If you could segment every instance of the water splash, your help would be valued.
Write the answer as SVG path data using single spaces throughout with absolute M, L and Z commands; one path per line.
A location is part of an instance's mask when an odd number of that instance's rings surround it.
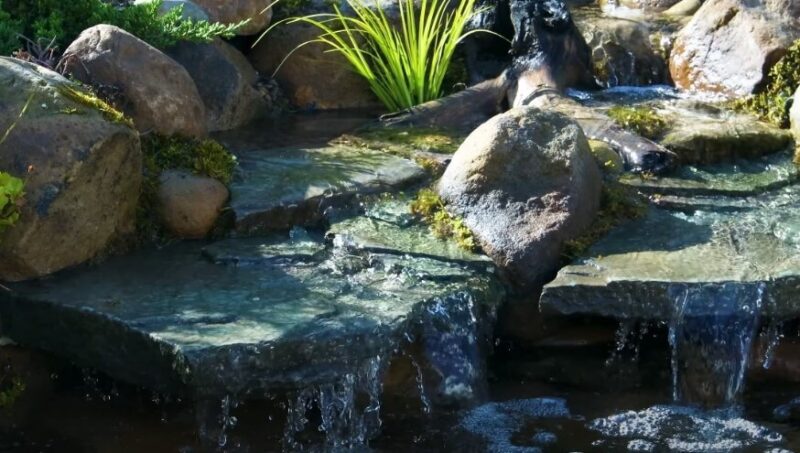
M 672 351 L 671 362 L 673 377 L 673 397 L 675 401 L 708 406 L 729 405 L 734 404 L 744 388 L 745 375 L 751 352 L 753 341 L 758 330 L 765 288 L 764 284 L 725 283 L 721 284 L 700 286 L 676 285 L 670 289 L 670 294 L 675 303 L 675 311 L 669 326 L 669 342 Z
M 696 408 L 658 405 L 641 411 L 630 411 L 594 420 L 589 424 L 589 428 L 612 440 L 616 439 L 627 443 L 628 447 L 635 446 L 631 451 L 685 451 L 711 453 L 737 451 L 741 449 L 757 447 L 773 447 L 783 442 L 783 437 L 778 433 L 747 420 L 738 417 L 734 411 L 728 410 L 703 411 Z
M 368 441 L 378 433 L 382 423 L 380 418 L 383 362 L 379 356 L 367 361 L 352 373 L 346 374 L 334 382 L 307 387 L 297 392 L 288 405 L 287 421 L 284 429 L 283 444 L 283 451 L 303 451 L 320 449 L 327 451 L 358 448 L 367 445 Z M 318 436 L 309 429 L 317 413 L 319 422 L 316 428 Z
M 772 365 L 776 350 L 784 336 L 783 329 L 783 322 L 775 321 L 771 321 L 762 336 L 764 343 L 764 351 L 761 360 L 761 366 L 765 369 L 769 369 Z

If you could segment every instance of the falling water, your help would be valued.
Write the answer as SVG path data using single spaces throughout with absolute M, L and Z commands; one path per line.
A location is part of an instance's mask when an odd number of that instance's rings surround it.
M 289 403 L 283 442 L 283 451 L 300 451 L 317 448 L 327 451 L 353 448 L 366 445 L 369 439 L 376 435 L 381 425 L 380 410 L 380 400 L 382 392 L 382 377 L 383 365 L 380 356 L 367 361 L 354 372 L 346 374 L 334 382 L 311 386 L 298 391 Z M 319 440 L 309 430 L 313 415 L 319 413 L 319 423 L 315 430 L 323 437 Z
M 726 283 L 702 286 L 677 285 L 669 290 L 675 305 L 675 312 L 669 326 L 669 342 L 672 350 L 673 394 L 675 401 L 706 406 L 727 406 L 735 403 L 744 386 L 744 378 L 751 351 L 752 344 L 759 327 L 761 309 L 764 297 L 764 284 Z

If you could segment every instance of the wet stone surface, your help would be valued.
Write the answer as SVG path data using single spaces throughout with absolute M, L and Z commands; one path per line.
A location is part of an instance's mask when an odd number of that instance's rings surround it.
M 458 344 L 456 332 L 473 332 L 470 342 L 478 342 L 477 334 L 487 330 L 503 292 L 488 266 L 479 269 L 430 250 L 430 235 L 402 243 L 399 252 L 386 242 L 373 249 L 337 243 L 295 227 L 287 238 L 231 239 L 209 245 L 187 242 L 109 260 L 98 267 L 72 270 L 41 281 L 13 285 L 10 292 L 0 293 L 0 311 L 3 333 L 23 345 L 44 349 L 97 369 L 123 381 L 166 392 L 184 393 L 203 398 L 218 398 L 227 394 L 257 398 L 268 389 L 295 389 L 326 382 L 334 382 L 371 359 L 391 357 L 410 338 L 421 338 L 432 367 L 465 366 L 480 368 L 481 357 L 466 344 Z M 464 379 L 472 378 L 472 370 L 463 371 Z
M 542 310 L 566 314 L 582 313 L 624 318 L 671 320 L 678 314 L 678 295 L 707 286 L 732 285 L 736 293 L 746 294 L 763 288 L 763 302 L 752 308 L 767 317 L 788 318 L 800 315 L 800 300 L 796 296 L 800 287 L 800 186 L 791 183 L 798 173 L 785 154 L 769 157 L 771 164 L 761 167 L 763 171 L 749 171 L 744 166 L 714 167 L 702 169 L 687 168 L 681 176 L 643 181 L 653 192 L 671 194 L 672 198 L 660 208 L 653 207 L 644 218 L 621 226 L 591 248 L 585 257 L 561 270 L 556 279 L 545 287 L 541 300 Z M 726 309 L 733 313 L 752 301 L 737 299 L 737 303 L 729 304 L 713 299 L 680 316 L 721 316 Z M 778 187 L 765 192 L 768 187 Z
M 236 228 L 239 233 L 248 234 L 262 231 L 288 229 L 293 225 L 312 225 L 319 221 L 326 208 L 348 200 L 357 195 L 372 193 L 405 186 L 422 180 L 425 176 L 424 170 L 414 162 L 382 151 L 344 145 L 327 145 L 319 147 L 290 148 L 238 151 L 234 148 L 239 164 L 238 175 L 231 187 L 231 207 L 236 217 Z

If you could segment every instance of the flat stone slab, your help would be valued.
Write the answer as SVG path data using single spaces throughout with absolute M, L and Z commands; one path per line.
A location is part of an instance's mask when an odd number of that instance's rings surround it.
M 697 197 L 697 204 L 692 208 L 692 197 L 683 197 L 674 209 L 652 208 L 644 218 L 619 227 L 589 250 L 587 256 L 561 270 L 555 280 L 546 286 L 541 297 L 541 310 L 565 314 L 592 314 L 612 317 L 669 320 L 676 314 L 677 295 L 686 289 L 725 286 L 734 294 L 736 286 L 741 288 L 740 295 L 753 294 L 753 288 L 763 288 L 762 315 L 779 318 L 787 318 L 800 316 L 800 226 L 800 185 L 790 185 L 761 195 L 746 197 Z M 714 314 L 727 308 L 709 303 L 703 314 Z
M 347 200 L 357 195 L 374 193 L 405 186 L 422 180 L 426 174 L 420 166 L 410 160 L 378 150 L 342 145 L 331 145 L 318 147 L 296 148 L 279 148 L 236 152 L 239 164 L 239 172 L 231 188 L 231 207 L 236 217 L 236 228 L 239 233 L 246 234 L 269 230 L 288 229 L 295 225 L 307 226 L 319 221 L 325 208 Z
M 239 396 L 262 396 L 271 389 L 290 389 L 334 381 L 374 357 L 388 357 L 404 343 L 426 316 L 453 308 L 474 312 L 471 323 L 479 322 L 499 304 L 504 292 L 491 273 L 432 256 L 419 258 L 398 253 L 378 253 L 336 246 L 295 228 L 290 238 L 230 239 L 209 246 L 188 242 L 108 260 L 97 267 L 71 270 L 43 280 L 11 285 L 11 292 L 0 291 L 0 316 L 3 334 L 21 344 L 46 350 L 70 359 L 83 366 L 99 369 L 118 379 L 157 390 L 203 398 L 216 398 L 229 394 Z

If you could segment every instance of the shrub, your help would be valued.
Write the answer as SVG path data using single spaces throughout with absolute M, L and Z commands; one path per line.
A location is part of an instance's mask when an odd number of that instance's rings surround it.
M 23 45 L 18 35 L 28 36 L 33 42 L 49 42 L 55 38 L 55 45 L 63 50 L 84 30 L 92 26 L 105 23 L 122 28 L 154 46 L 161 49 L 167 48 L 181 41 L 208 42 L 217 37 L 232 37 L 245 22 L 230 25 L 182 19 L 182 7 L 175 8 L 163 15 L 159 13 L 162 0 L 120 8 L 99 0 L 0 0 L 0 53 L 7 55 Z
M 318 28 L 321 34 L 317 39 L 303 43 L 287 55 L 306 45 L 320 43 L 343 56 L 357 73 L 366 79 L 373 92 L 390 110 L 397 111 L 441 97 L 443 83 L 457 46 L 465 37 L 478 32 L 493 33 L 483 29 L 466 32 L 465 28 L 469 20 L 477 13 L 474 0 L 464 0 L 452 3 L 448 0 L 420 0 L 418 10 L 413 0 L 399 0 L 400 23 L 398 28 L 392 24 L 381 4 L 377 3 L 374 10 L 362 0 L 347 0 L 348 6 L 355 12 L 352 17 L 342 12 L 338 5 L 333 5 L 334 13 L 322 13 L 285 19 L 275 23 L 262 37 L 281 24 L 306 23 Z
M 763 92 L 733 102 L 733 107 L 738 110 L 744 111 L 754 114 L 763 120 L 771 123 L 779 127 L 787 127 L 789 123 L 789 106 L 795 91 L 800 85 L 800 40 L 797 40 L 789 49 L 786 55 L 779 60 L 771 69 L 768 74 L 768 84 Z

